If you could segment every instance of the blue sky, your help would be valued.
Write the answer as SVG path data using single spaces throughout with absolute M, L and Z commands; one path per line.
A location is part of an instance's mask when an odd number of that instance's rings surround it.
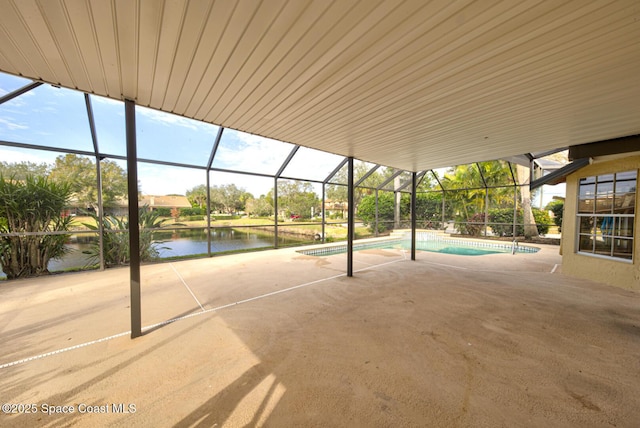
M 44 84 L 0 106 L 0 140 L 88 151 L 93 150 L 83 93 Z M 205 166 L 219 128 L 216 126 L 143 107 L 136 107 L 138 157 L 142 158 Z M 229 129 L 225 129 L 213 166 L 241 171 L 274 174 L 292 150 L 293 145 Z M 138 174 L 143 194 L 182 194 L 195 186 L 206 183 L 205 171 L 186 168 L 163 166 L 140 162 Z M 91 95 L 100 152 L 123 156 L 126 152 L 125 139 L 124 106 L 121 102 Z M 322 180 L 341 161 L 342 157 L 302 147 L 285 171 L 284 176 Z M 268 193 L 274 180 L 240 174 L 212 173 L 212 185 L 234 183 L 257 196 Z M 60 153 L 48 151 L 17 149 L 0 145 L 0 160 L 10 162 L 28 161 L 52 163 Z M 31 81 L 0 73 L 0 96 L 21 87 Z M 124 161 L 117 161 L 125 168 Z

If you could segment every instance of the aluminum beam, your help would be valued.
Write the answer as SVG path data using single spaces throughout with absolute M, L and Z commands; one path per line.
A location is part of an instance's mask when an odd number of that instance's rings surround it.
M 140 280 L 139 224 L 138 199 L 137 156 L 136 128 L 135 115 L 135 102 L 130 100 L 125 100 L 125 112 L 126 134 L 128 190 L 129 230 L 130 272 L 131 339 L 142 336 L 141 325 L 141 303 Z
M 412 171 L 412 176 L 411 209 L 411 260 L 416 261 L 416 231 L 417 219 L 416 204 L 417 182 L 417 173 Z
M 355 225 L 354 188 L 354 157 L 348 157 L 348 178 L 347 182 L 348 188 L 348 226 L 347 249 L 347 277 L 353 277 L 353 245 Z
M 1 97 L 0 98 L 0 105 L 13 99 L 39 86 L 43 84 L 42 82 L 33 82 L 26 85 Z
M 96 161 L 96 179 L 98 203 L 98 211 L 97 215 L 98 219 L 99 247 L 99 258 L 100 270 L 105 270 L 104 255 L 104 224 L 103 219 L 104 215 L 103 210 L 103 186 L 101 168 L 101 158 L 99 154 L 99 149 L 94 117 L 91 102 L 89 95 L 85 93 L 84 96 L 88 119 L 94 150 L 94 154 Z

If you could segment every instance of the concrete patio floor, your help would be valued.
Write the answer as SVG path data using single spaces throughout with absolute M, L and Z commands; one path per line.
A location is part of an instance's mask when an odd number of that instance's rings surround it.
M 557 247 L 537 245 L 542 250 L 535 254 L 464 256 L 419 252 L 415 262 L 402 250 L 367 250 L 354 253 L 354 278 L 346 277 L 346 254 L 323 257 L 306 256 L 288 249 L 142 266 L 142 295 L 143 337 L 130 340 L 129 271 L 125 268 L 0 283 L 0 394 L 3 405 L 0 426 L 349 426 L 377 427 L 382 426 L 640 426 L 640 294 L 563 276 Z

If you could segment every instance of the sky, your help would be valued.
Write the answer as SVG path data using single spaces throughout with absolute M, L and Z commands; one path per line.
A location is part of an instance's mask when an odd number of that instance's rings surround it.
M 92 152 L 93 146 L 83 93 L 45 84 L 0 105 L 0 140 Z M 137 153 L 139 159 L 149 159 L 201 166 L 206 166 L 219 128 L 213 125 L 136 105 Z M 274 175 L 295 146 L 291 144 L 225 128 L 212 167 Z M 151 164 L 138 162 L 138 177 L 142 194 L 149 195 L 184 194 L 195 186 L 206 184 L 205 170 Z M 90 96 L 95 121 L 98 144 L 101 153 L 122 156 L 126 154 L 125 136 L 124 103 L 97 96 Z M 344 158 L 343 157 L 320 151 L 301 147 L 283 172 L 283 176 L 323 181 Z M 211 172 L 211 185 L 234 184 L 258 197 L 266 194 L 273 188 L 273 179 L 242 174 Z M 11 162 L 27 161 L 52 164 L 61 153 L 44 150 L 19 149 L 0 145 L 0 161 Z M 0 73 L 0 97 L 29 83 L 29 80 Z M 554 196 L 564 196 L 564 185 L 544 187 L 542 207 Z M 115 160 L 125 170 L 126 162 Z M 320 195 L 320 185 L 314 185 L 316 192 Z M 534 206 L 540 206 L 539 200 L 534 202 Z

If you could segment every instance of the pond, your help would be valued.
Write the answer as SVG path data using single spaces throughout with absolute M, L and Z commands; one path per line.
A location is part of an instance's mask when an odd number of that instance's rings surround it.
M 211 253 L 220 253 L 232 251 L 273 247 L 275 234 L 272 227 L 267 230 L 249 227 L 240 227 L 236 228 L 216 228 L 211 230 Z M 183 257 L 207 254 L 207 234 L 206 229 L 178 229 L 154 232 L 153 236 L 160 254 L 160 258 Z M 49 264 L 49 270 L 53 272 L 67 269 L 80 268 L 88 264 L 90 256 L 83 252 L 90 250 L 93 243 L 97 241 L 97 236 L 73 235 L 67 246 L 70 251 L 62 260 L 52 260 Z M 287 246 L 300 245 L 313 242 L 313 238 L 299 235 L 284 234 L 280 231 L 278 235 L 278 246 Z M 7 276 L 0 270 L 0 279 Z

